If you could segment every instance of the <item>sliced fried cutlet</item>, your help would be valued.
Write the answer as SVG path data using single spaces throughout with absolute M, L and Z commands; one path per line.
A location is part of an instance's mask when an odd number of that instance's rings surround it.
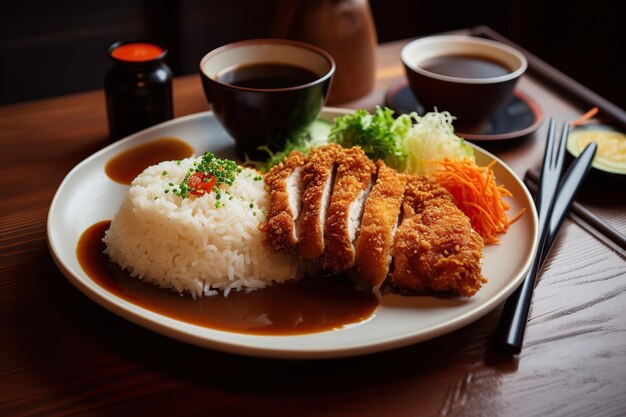
M 388 275 L 391 262 L 391 248 L 395 232 L 397 227 L 407 179 L 406 175 L 400 174 L 395 170 L 385 165 L 383 161 L 377 161 L 378 173 L 376 182 L 368 196 L 364 208 L 359 235 L 355 246 L 356 254 L 356 264 L 360 278 L 375 287 L 380 286 Z
M 296 248 L 297 253 L 301 258 L 309 260 L 319 258 L 324 253 L 324 225 L 333 187 L 335 172 L 335 163 L 337 159 L 343 152 L 343 148 L 335 144 L 330 144 L 311 150 L 308 161 L 303 167 L 303 173 L 302 177 L 304 188 L 302 195 L 302 211 L 299 222 L 299 236 Z
M 270 196 L 270 205 L 266 220 L 259 228 L 266 233 L 266 243 L 276 250 L 282 250 L 288 248 L 294 248 L 298 240 L 297 221 L 301 211 L 301 195 L 303 190 L 302 177 L 303 165 L 307 162 L 307 158 L 303 153 L 296 150 L 291 152 L 281 163 L 271 168 L 264 178 L 265 183 L 269 190 Z
M 469 220 L 465 214 L 460 211 L 447 191 L 435 183 L 432 179 L 425 177 L 411 177 L 407 184 L 403 206 L 403 219 L 395 235 L 393 249 L 394 269 L 391 275 L 392 284 L 397 287 L 420 291 L 450 292 L 459 295 L 468 297 L 474 294 L 486 281 L 481 272 L 480 261 L 482 257 L 483 240 L 472 228 Z
M 391 273 L 391 280 L 393 285 L 397 287 L 403 287 L 419 291 L 426 291 L 429 287 L 427 278 L 416 273 L 410 265 L 410 260 L 413 254 L 415 245 L 419 243 L 419 236 L 415 228 L 416 216 L 423 208 L 423 204 L 425 200 L 434 198 L 428 192 L 429 184 L 419 177 L 407 176 L 407 181 L 405 186 L 400 216 L 401 221 L 396 231 L 392 246 L 393 270 Z
M 324 254 L 322 260 L 323 267 L 333 273 L 338 273 L 353 268 L 355 264 L 355 250 L 354 245 L 361 220 L 364 205 L 369 191 L 372 185 L 372 176 L 376 171 L 376 166 L 365 154 L 360 147 L 353 147 L 346 150 L 338 156 L 336 177 L 326 218 L 324 233 Z

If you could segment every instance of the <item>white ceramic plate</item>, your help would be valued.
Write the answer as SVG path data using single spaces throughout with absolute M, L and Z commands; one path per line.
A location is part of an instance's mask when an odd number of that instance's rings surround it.
M 107 177 L 103 169 L 108 160 L 126 149 L 151 140 L 166 137 L 178 137 L 193 146 L 198 155 L 209 150 L 221 157 L 234 157 L 234 143 L 209 111 L 173 120 L 150 128 L 108 146 L 83 161 L 68 174 L 58 189 L 50 207 L 47 227 L 49 247 L 55 261 L 60 269 L 77 288 L 105 308 L 135 323 L 165 335 L 200 346 L 234 353 L 258 356 L 288 358 L 319 358 L 342 357 L 377 352 L 420 342 L 452 331 L 479 319 L 504 301 L 522 281 L 531 261 L 537 242 L 537 217 L 531 197 L 516 175 L 499 160 L 494 169 L 499 184 L 504 184 L 515 196 L 509 199 L 511 216 L 525 207 L 526 213 L 511 226 L 499 245 L 486 246 L 484 253 L 483 274 L 490 280 L 474 297 L 467 299 L 386 295 L 374 315 L 366 321 L 341 329 L 312 334 L 291 336 L 266 336 L 242 334 L 214 330 L 186 323 L 152 312 L 120 298 L 101 287 L 85 274 L 77 262 L 76 245 L 81 233 L 96 222 L 110 219 L 115 215 L 128 187 L 114 182 Z M 484 165 L 496 157 L 475 146 L 477 162 Z M 325 108 L 321 117 L 330 121 L 348 110 Z

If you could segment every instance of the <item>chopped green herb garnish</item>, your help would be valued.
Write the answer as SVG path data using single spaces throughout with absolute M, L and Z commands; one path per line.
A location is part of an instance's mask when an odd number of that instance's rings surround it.
M 200 161 L 195 161 L 192 168 L 190 168 L 179 186 L 172 189 L 174 194 L 182 198 L 186 198 L 191 194 L 197 193 L 199 190 L 189 185 L 189 178 L 197 174 L 202 176 L 202 182 L 207 183 L 215 178 L 215 184 L 213 188 L 216 200 L 221 199 L 220 186 L 224 185 L 231 186 L 234 182 L 238 174 L 242 172 L 242 168 L 235 162 L 230 160 L 216 158 L 214 154 L 206 152 Z M 217 201 L 216 207 L 223 205 Z
M 165 170 L 163 171 L 162 172 L 162 176 L 166 176 L 167 175 L 167 171 Z

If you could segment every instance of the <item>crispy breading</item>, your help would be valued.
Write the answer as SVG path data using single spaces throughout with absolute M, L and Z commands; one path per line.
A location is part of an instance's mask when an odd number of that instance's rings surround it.
M 391 261 L 391 249 L 394 234 L 403 200 L 405 186 L 408 177 L 385 165 L 383 161 L 377 161 L 378 173 L 376 182 L 368 196 L 364 209 L 359 235 L 355 246 L 356 252 L 356 261 L 357 269 L 361 278 L 373 286 L 380 286 L 388 275 Z
M 486 281 L 481 272 L 480 262 L 484 244 L 482 238 L 472 229 L 469 219 L 458 209 L 449 193 L 428 177 L 420 176 L 410 178 L 407 184 L 403 206 L 403 219 L 395 235 L 393 247 L 394 269 L 391 275 L 392 284 L 397 287 L 420 291 L 450 292 L 459 295 L 468 297 L 474 294 Z
M 324 226 L 327 208 L 327 204 L 330 200 L 329 195 L 332 191 L 335 161 L 339 155 L 343 153 L 343 148 L 335 143 L 312 149 L 308 161 L 303 168 L 303 176 L 304 190 L 302 194 L 302 210 L 300 224 L 300 235 L 297 247 L 297 254 L 304 259 L 316 259 L 324 253 Z
M 266 175 L 265 181 L 271 194 L 267 220 L 260 228 L 267 233 L 266 242 L 277 250 L 292 248 L 301 258 L 317 260 L 328 271 L 334 273 L 355 269 L 363 281 L 377 288 L 389 277 L 392 286 L 400 289 L 428 293 L 449 293 L 469 297 L 476 293 L 486 281 L 481 272 L 483 240 L 472 228 L 469 219 L 455 204 L 450 193 L 430 177 L 401 174 L 379 161 L 375 164 L 358 147 L 344 149 L 335 143 L 312 150 L 308 158 L 296 151 Z M 294 210 L 299 195 L 302 203 L 299 219 Z M 293 185 L 300 176 L 293 173 L 301 169 L 301 188 Z M 378 174 L 372 188 L 372 177 L 377 168 Z
M 295 223 L 297 215 L 292 206 L 289 193 L 294 191 L 288 189 L 288 182 L 289 178 L 297 168 L 302 166 L 307 162 L 308 158 L 300 151 L 294 150 L 280 163 L 271 168 L 264 178 L 264 181 L 270 192 L 270 205 L 265 222 L 259 226 L 260 230 L 266 233 L 266 237 L 265 242 L 276 250 L 282 250 L 288 248 L 294 248 L 297 243 L 297 239 Z M 302 198 L 297 195 L 297 199 Z
M 365 154 L 360 147 L 353 147 L 346 150 L 337 157 L 337 171 L 331 198 L 326 217 L 324 232 L 324 254 L 322 258 L 323 267 L 333 273 L 338 273 L 353 268 L 355 263 L 355 256 L 354 241 L 360 220 L 367 189 L 371 186 L 372 176 L 376 171 L 376 166 Z

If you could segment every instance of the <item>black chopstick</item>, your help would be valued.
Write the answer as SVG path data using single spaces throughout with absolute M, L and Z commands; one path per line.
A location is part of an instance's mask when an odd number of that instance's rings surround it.
M 624 250 L 626 250 L 626 236 L 608 224 L 588 209 L 578 202 L 574 201 L 571 208 L 571 213 L 575 214 L 582 222 L 586 223 L 586 227 L 594 229 L 596 233 L 609 240 Z M 538 182 L 539 174 L 534 170 L 530 170 L 525 174 L 528 180 L 535 188 L 530 191 L 536 191 L 536 185 Z
M 508 298 L 505 304 L 496 331 L 495 340 L 497 348 L 512 353 L 519 353 L 523 341 L 524 331 L 536 278 L 540 269 L 542 254 L 549 222 L 564 160 L 564 149 L 567 136 L 561 135 L 558 145 L 558 151 L 555 152 L 555 121 L 551 118 L 549 122 L 547 138 L 538 189 L 535 200 L 539 218 L 539 241 L 531 267 L 520 287 Z M 564 125 L 564 130 L 569 131 L 569 125 Z
M 597 143 L 590 143 L 572 164 L 567 171 L 559 185 L 559 190 L 554 205 L 548 228 L 547 234 L 542 254 L 541 264 L 542 266 L 553 245 L 559 230 L 571 207 L 574 201 L 574 198 L 581 186 L 584 179 L 589 171 L 597 149 Z
M 554 120 L 550 119 L 548 137 L 536 202 L 539 214 L 539 243 L 530 269 L 522 284 L 509 298 L 506 302 L 499 321 L 495 337 L 495 341 L 497 348 L 506 352 L 515 354 L 521 351 L 532 295 L 539 272 L 555 239 L 559 229 L 573 201 L 574 197 L 589 169 L 597 148 L 595 144 L 590 144 L 572 164 L 561 182 L 559 182 L 560 173 L 563 165 L 565 144 L 569 131 L 569 123 L 564 123 L 562 130 L 557 152 L 554 151 Z

